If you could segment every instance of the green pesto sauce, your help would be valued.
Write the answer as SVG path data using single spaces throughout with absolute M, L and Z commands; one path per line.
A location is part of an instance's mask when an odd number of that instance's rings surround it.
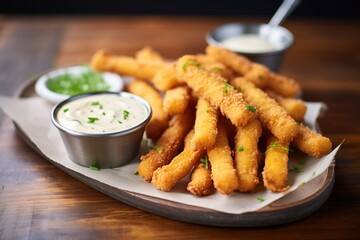
M 100 91 L 106 91 L 110 89 L 110 87 L 103 78 L 101 73 L 95 71 L 85 66 L 81 74 L 77 75 L 66 73 L 48 79 L 46 83 L 47 88 L 54 92 L 58 93 L 72 96 L 73 95 L 84 93 Z

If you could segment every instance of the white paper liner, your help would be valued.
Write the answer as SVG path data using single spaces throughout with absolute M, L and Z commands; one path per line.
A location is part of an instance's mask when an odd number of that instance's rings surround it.
M 78 165 L 74 163 L 69 159 L 59 133 L 57 129 L 51 124 L 50 115 L 53 106 L 39 97 L 24 98 L 6 97 L 0 96 L 0 106 L 9 117 L 15 122 L 27 136 L 39 149 L 42 153 L 50 159 L 67 168 L 118 189 L 134 192 L 185 204 L 219 211 L 232 214 L 239 214 L 258 210 L 290 193 L 321 174 L 330 166 L 341 144 L 339 145 L 329 154 L 320 159 L 316 159 L 305 155 L 298 155 L 290 156 L 289 165 L 289 169 L 296 167 L 302 168 L 302 172 L 295 172 L 289 171 L 289 178 L 288 182 L 291 186 L 288 191 L 280 193 L 273 193 L 263 187 L 261 182 L 254 193 L 243 193 L 235 192 L 229 196 L 216 193 L 212 195 L 204 197 L 196 197 L 186 191 L 187 178 L 182 180 L 169 192 L 165 192 L 158 190 L 151 184 L 134 174 L 137 170 L 139 162 L 139 158 L 133 160 L 131 163 L 121 167 L 112 169 L 103 169 L 96 171 Z M 316 119 L 326 106 L 322 103 L 312 102 L 307 102 L 307 112 L 305 117 L 305 121 L 312 129 L 316 129 Z M 146 151 L 143 145 L 142 152 Z

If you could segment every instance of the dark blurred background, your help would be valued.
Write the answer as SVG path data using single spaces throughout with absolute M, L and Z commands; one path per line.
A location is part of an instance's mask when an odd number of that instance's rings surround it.
M 110 14 L 117 15 L 121 14 L 132 15 L 140 14 L 175 15 L 209 15 L 220 16 L 224 15 L 229 16 L 271 16 L 281 4 L 283 0 L 219 0 L 215 1 L 211 0 L 207 1 L 185 0 L 176 1 L 146 0 L 67 0 L 60 1 L 42 0 L 0 0 L 0 14 L 27 14 L 31 15 L 48 14 Z M 355 0 L 303 0 L 292 14 L 292 17 L 303 17 L 322 18 L 330 17 L 353 18 L 358 18 L 360 8 L 357 6 L 359 1 Z

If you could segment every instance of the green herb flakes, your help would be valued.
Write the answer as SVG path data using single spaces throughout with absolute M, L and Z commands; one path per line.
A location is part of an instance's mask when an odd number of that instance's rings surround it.
M 92 117 L 88 117 L 88 122 L 86 123 L 96 123 L 94 122 L 99 120 L 99 118 L 93 117 Z
M 247 105 L 246 108 L 247 111 L 256 112 L 256 108 L 255 107 L 251 105 Z
M 239 146 L 237 149 L 238 152 L 244 151 L 244 146 Z
M 201 64 L 199 62 L 191 60 L 190 60 L 186 62 L 185 62 L 182 67 L 183 71 L 186 71 L 186 68 L 189 66 L 194 66 L 198 68 L 200 68 Z

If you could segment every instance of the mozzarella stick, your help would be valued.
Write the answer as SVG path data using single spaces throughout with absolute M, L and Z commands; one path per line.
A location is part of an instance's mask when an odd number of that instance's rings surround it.
M 183 86 L 181 87 L 177 87 L 173 89 L 167 90 L 165 93 L 163 101 L 163 105 L 164 111 L 171 115 L 179 114 L 184 112 L 188 106 L 190 102 L 191 98 L 190 94 L 190 90 L 187 86 Z
M 267 81 L 269 77 L 270 73 L 270 71 L 263 65 L 255 63 L 252 63 L 251 66 L 250 70 L 244 74 L 244 78 L 256 85 L 255 86 L 263 89 L 264 88 L 267 86 Z
M 288 173 L 288 160 L 289 144 L 285 142 L 280 141 L 279 139 L 272 135 L 270 135 L 267 140 L 267 149 L 265 153 L 265 165 L 264 169 L 262 173 L 264 185 L 268 190 L 275 192 L 279 192 L 286 191 L 290 186 L 287 185 Z
M 206 49 L 206 53 L 220 62 L 226 65 L 242 76 L 249 79 L 249 81 L 253 82 L 258 87 L 262 88 L 266 86 L 278 93 L 286 97 L 293 97 L 299 94 L 301 89 L 299 84 L 293 79 L 286 77 L 282 75 L 271 72 L 268 68 L 260 64 L 254 63 L 247 58 L 223 48 L 218 47 L 216 46 L 208 45 Z
M 164 64 L 157 62 L 148 61 L 142 60 L 138 60 L 134 58 L 126 56 L 116 55 L 113 54 L 104 50 L 98 50 L 93 56 L 90 63 L 93 68 L 99 71 L 106 71 L 115 72 L 122 75 L 126 75 L 141 79 L 148 80 L 152 79 L 156 73 L 158 71 L 164 67 Z
M 205 150 L 201 149 L 202 150 L 193 150 L 190 146 L 190 142 L 194 134 L 193 130 L 188 133 L 185 139 L 185 146 L 183 151 L 174 158 L 172 159 L 170 163 L 159 168 L 154 172 L 151 183 L 158 189 L 165 191 L 170 191 L 176 184 L 180 180 L 186 176 L 191 170 L 194 165 L 199 161 L 200 157 L 204 155 Z
M 332 148 L 332 143 L 330 139 L 319 134 L 313 131 L 303 124 L 301 122 L 298 127 L 298 133 L 295 137 L 292 143 L 293 145 L 303 152 L 317 158 L 323 157 L 325 155 L 331 152 Z
M 176 75 L 174 65 L 171 64 L 166 66 L 158 71 L 154 76 L 152 80 L 152 82 L 157 89 L 161 91 L 165 91 L 179 86 L 185 85 L 185 83 L 177 78 Z
M 249 72 L 251 68 L 251 64 L 250 60 L 245 57 L 230 51 L 226 49 L 211 45 L 206 46 L 206 54 L 215 59 L 219 62 L 223 63 L 228 66 L 236 72 L 241 75 L 245 75 L 245 73 Z
M 255 117 L 255 114 L 247 109 L 247 103 L 244 98 L 242 93 L 240 93 L 234 89 L 234 87 L 227 83 L 226 79 L 214 74 L 212 74 L 200 67 L 199 62 L 197 62 L 193 56 L 187 55 L 177 60 L 176 67 L 176 73 L 178 78 L 185 81 L 192 90 L 198 95 L 202 96 L 210 102 L 210 104 L 220 109 L 221 113 L 229 119 L 236 126 L 245 126 L 249 121 Z
M 214 186 L 213 187 L 213 182 L 211 178 L 211 173 L 210 164 L 208 161 L 207 157 L 203 158 L 202 159 L 206 162 L 204 163 L 200 162 L 195 166 L 193 171 L 191 175 L 191 180 L 188 184 L 187 186 L 187 190 L 197 197 L 206 196 L 211 194 Z
M 202 97 L 200 97 L 197 104 L 196 109 L 196 117 L 194 127 L 195 134 L 191 142 L 193 149 L 202 149 L 211 147 L 215 142 L 216 137 L 218 130 L 217 132 L 218 113 L 217 109 L 212 106 L 207 100 Z
M 271 131 L 271 133 L 281 140 L 286 142 L 290 142 L 294 137 L 297 133 L 297 124 L 295 120 L 273 99 L 268 96 L 265 92 L 260 89 L 255 87 L 255 85 L 243 78 L 235 78 L 231 83 L 235 86 L 239 88 L 244 95 L 247 101 L 252 105 L 256 107 L 256 111 L 262 124 Z
M 235 137 L 235 164 L 239 185 L 238 190 L 241 192 L 249 192 L 253 191 L 259 182 L 258 173 L 258 154 L 259 156 L 258 143 L 259 139 L 262 133 L 261 123 L 256 119 L 254 119 L 244 127 L 237 127 L 237 133 Z
M 213 182 L 215 187 L 219 193 L 228 195 L 238 188 L 238 180 L 234 166 L 233 161 L 231 154 L 231 150 L 228 143 L 227 135 L 225 125 L 224 127 L 222 123 L 218 123 L 218 133 L 215 142 L 213 146 L 207 149 L 207 153 L 209 160 L 211 164 L 211 171 Z
M 138 60 L 155 62 L 157 63 L 164 64 L 165 62 L 163 58 L 159 53 L 149 46 L 145 46 L 145 47 L 141 49 L 135 53 L 135 58 Z
M 275 93 L 271 91 L 267 91 L 270 97 L 274 98 L 279 104 L 279 105 L 283 107 L 286 111 L 294 120 L 298 122 L 302 122 L 306 113 L 307 107 L 303 100 L 293 98 L 285 97 L 282 96 Z
M 301 89 L 300 85 L 293 79 L 271 72 L 269 75 L 269 79 L 267 82 L 267 87 L 279 94 L 285 97 L 294 97 L 298 95 L 300 93 Z
M 163 109 L 163 102 L 162 98 L 158 92 L 148 83 L 144 81 L 140 80 L 136 80 L 131 82 L 128 86 L 128 91 L 143 98 L 149 103 L 152 109 L 152 115 L 150 120 L 145 129 L 147 137 L 151 139 L 156 141 L 158 139 L 168 126 L 169 121 L 169 117 L 167 113 Z
M 155 145 L 147 154 L 140 157 L 141 161 L 138 167 L 138 174 L 146 180 L 146 181 L 151 182 L 152 177 L 155 170 L 169 163 L 178 153 L 181 147 L 185 137 L 193 126 L 195 115 L 194 109 L 190 106 L 185 113 L 176 115 L 171 119 L 169 127 L 165 131 L 158 140 Z

